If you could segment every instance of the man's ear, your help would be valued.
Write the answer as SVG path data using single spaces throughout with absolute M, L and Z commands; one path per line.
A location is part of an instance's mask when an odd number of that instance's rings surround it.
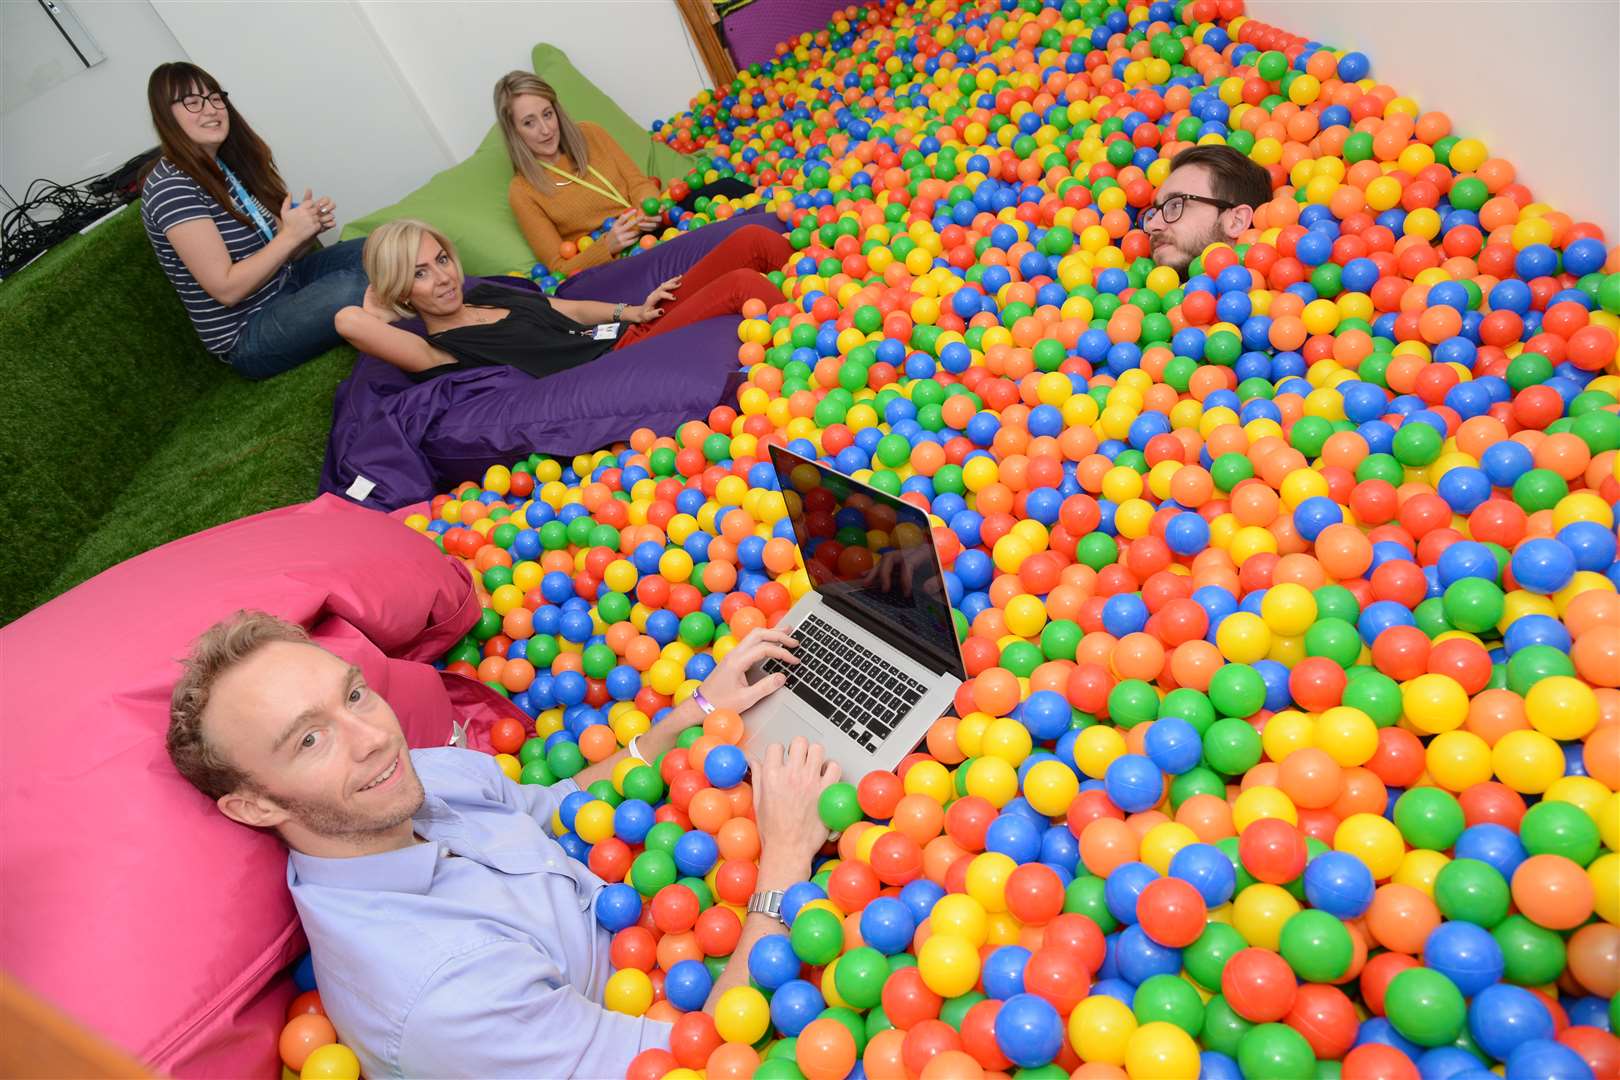
M 1229 209 L 1223 217 L 1223 230 L 1229 239 L 1236 239 L 1253 224 L 1254 208 L 1247 205 L 1240 205 Z
M 288 813 L 272 800 L 263 794 L 243 789 L 222 796 L 215 802 L 222 814 L 233 820 L 250 827 L 271 829 L 288 819 Z

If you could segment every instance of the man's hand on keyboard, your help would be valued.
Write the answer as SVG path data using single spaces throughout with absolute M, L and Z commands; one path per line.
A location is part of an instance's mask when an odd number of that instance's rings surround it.
M 819 800 L 823 791 L 840 778 L 840 766 L 825 759 L 824 748 L 799 736 L 786 747 L 772 743 L 760 757 L 751 760 L 755 804 L 762 849 L 760 877 L 761 888 L 782 888 L 809 875 L 810 860 L 828 839 L 828 831 L 819 814 Z
M 747 679 L 748 669 L 772 657 L 786 664 L 797 664 L 799 659 L 787 650 L 798 645 L 797 640 L 785 632 L 776 629 L 762 627 L 754 630 L 724 657 L 701 685 L 700 689 L 705 698 L 716 707 L 741 713 L 785 684 L 787 676 L 779 671 L 750 684 Z

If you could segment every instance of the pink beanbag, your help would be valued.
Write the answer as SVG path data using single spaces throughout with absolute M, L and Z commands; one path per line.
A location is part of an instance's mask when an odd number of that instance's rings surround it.
M 0 630 L 0 685 L 5 686 L 0 777 L 0 955 L 7 970 L 37 992 L 160 1071 L 179 1076 L 278 1076 L 276 1041 L 293 987 L 285 969 L 306 948 L 286 886 L 286 855 L 278 839 L 231 822 L 175 772 L 164 751 L 170 692 L 191 641 L 209 625 L 241 608 L 259 608 L 303 624 L 319 642 L 357 665 L 395 709 L 412 746 L 443 745 L 465 707 L 479 720 L 472 744 L 482 744 L 501 700 L 484 686 L 441 674 L 430 665 L 475 623 L 481 606 L 467 571 L 425 538 L 390 518 L 326 495 L 313 503 L 271 511 L 176 541 L 115 567 Z

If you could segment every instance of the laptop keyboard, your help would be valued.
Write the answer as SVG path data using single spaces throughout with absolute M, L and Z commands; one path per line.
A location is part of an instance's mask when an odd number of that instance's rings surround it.
M 905 715 L 927 693 L 924 686 L 813 613 L 800 622 L 793 632 L 798 641 L 796 666 L 771 657 L 762 665 L 766 673 L 783 672 L 789 689 L 868 750 L 876 750 Z

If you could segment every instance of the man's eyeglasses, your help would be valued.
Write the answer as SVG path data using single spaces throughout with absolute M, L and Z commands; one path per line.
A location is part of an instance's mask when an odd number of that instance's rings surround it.
M 206 95 L 188 94 L 173 100 L 181 105 L 190 113 L 200 113 L 203 109 L 205 103 L 210 104 L 217 110 L 223 110 L 227 108 L 228 92 L 219 91 Z
M 1164 224 L 1174 224 L 1183 214 L 1187 200 L 1209 204 L 1224 210 L 1232 209 L 1241 204 L 1194 194 L 1177 194 L 1169 197 L 1161 204 L 1152 205 L 1144 209 L 1141 216 L 1141 225 L 1146 226 L 1156 216 L 1161 215 Z

